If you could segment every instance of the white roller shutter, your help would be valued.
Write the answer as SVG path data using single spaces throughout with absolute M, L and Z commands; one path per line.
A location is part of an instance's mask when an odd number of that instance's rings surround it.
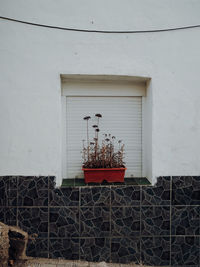
M 109 133 L 117 138 L 117 140 L 122 140 L 125 145 L 125 160 L 127 169 L 126 173 L 126 177 L 140 177 L 142 174 L 142 96 L 130 96 L 126 97 L 116 96 L 65 96 L 66 106 L 66 123 L 65 127 L 66 139 L 66 159 L 65 171 L 67 178 L 84 177 L 81 169 L 82 163 L 82 157 L 81 153 L 82 145 L 82 140 L 86 139 L 86 123 L 83 119 L 84 116 L 91 116 L 92 120 L 88 121 L 91 127 L 96 122 L 94 114 L 99 113 L 103 116 L 100 122 L 100 136 L 104 133 Z M 94 130 L 90 127 L 90 138 L 94 137 Z

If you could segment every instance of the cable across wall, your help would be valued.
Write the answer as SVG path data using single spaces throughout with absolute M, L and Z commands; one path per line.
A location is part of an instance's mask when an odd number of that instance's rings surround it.
M 75 28 L 63 27 L 36 23 L 20 20 L 8 17 L 0 16 L 0 19 L 14 22 L 19 23 L 25 24 L 33 26 L 47 28 L 66 31 L 80 32 L 91 33 L 110 34 L 132 34 L 149 33 L 153 33 L 164 32 L 175 31 L 192 29 L 200 27 L 200 24 L 194 25 L 190 25 L 177 27 L 167 28 L 158 29 L 146 30 L 135 30 L 119 31 L 99 30 L 85 29 Z

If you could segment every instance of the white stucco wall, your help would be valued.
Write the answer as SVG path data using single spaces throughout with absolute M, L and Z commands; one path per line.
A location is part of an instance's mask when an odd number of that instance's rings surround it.
M 61 95 L 60 74 L 90 74 L 123 75 L 151 77 L 150 93 L 152 94 L 152 134 L 149 138 L 152 146 L 152 153 L 149 153 L 148 168 L 152 169 L 153 183 L 158 175 L 200 175 L 200 91 L 199 87 L 200 81 L 199 69 L 200 59 L 200 28 L 170 32 L 137 34 L 103 34 L 72 32 L 30 26 L 12 22 L 0 20 L 0 168 L 0 175 L 55 175 L 61 180 Z M 62 0 L 20 0 L 16 1 L 8 0 L 0 0 L 0 15 L 38 23 L 66 27 L 83 28 L 105 30 L 146 30 L 199 24 L 200 0 L 162 0 L 127 0 L 123 1 L 115 0 L 84 0 L 76 0 L 72 1 Z

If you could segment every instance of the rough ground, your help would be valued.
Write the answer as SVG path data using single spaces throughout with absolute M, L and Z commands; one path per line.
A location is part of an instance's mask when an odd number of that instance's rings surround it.
M 7 263 L 9 255 L 9 240 L 8 235 L 9 227 L 8 227 L 2 223 L 0 221 L 0 262 L 2 267 L 7 266 Z
M 98 263 L 87 262 L 81 261 L 74 261 L 62 260 L 44 259 L 31 259 L 26 261 L 22 261 L 15 265 L 15 267 L 148 267 L 143 265 L 127 264 L 115 264 L 102 262 Z
M 30 238 L 27 233 L 17 227 L 11 226 L 6 225 L 0 222 L 0 267 L 14 266 L 15 261 L 20 260 L 26 259 L 27 258 L 26 254 L 26 250 L 28 239 L 34 239 L 31 235 Z

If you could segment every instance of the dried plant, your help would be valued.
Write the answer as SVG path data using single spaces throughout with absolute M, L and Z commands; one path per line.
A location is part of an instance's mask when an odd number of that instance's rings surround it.
M 90 118 L 91 120 L 91 117 L 89 116 L 85 116 L 87 117 L 82 118 L 87 121 L 87 158 L 89 162 L 89 133 L 88 122 Z
M 93 125 L 94 131 L 94 136 L 93 141 L 89 141 L 89 120 L 92 117 L 88 116 L 84 117 L 84 121 L 85 119 L 87 123 L 86 125 L 87 131 L 87 145 L 85 145 L 85 140 L 83 140 L 83 147 L 82 151 L 83 159 L 83 168 L 124 168 L 125 164 L 123 160 L 124 158 L 124 145 L 120 139 L 118 143 L 115 136 L 111 136 L 111 134 L 105 134 L 103 135 L 104 137 L 100 146 L 99 143 L 99 137 L 100 127 L 99 129 L 100 118 L 102 118 L 102 114 L 94 114 L 97 119 L 97 124 Z M 115 149 L 117 145 L 114 145 L 117 141 L 118 144 L 117 150 Z

